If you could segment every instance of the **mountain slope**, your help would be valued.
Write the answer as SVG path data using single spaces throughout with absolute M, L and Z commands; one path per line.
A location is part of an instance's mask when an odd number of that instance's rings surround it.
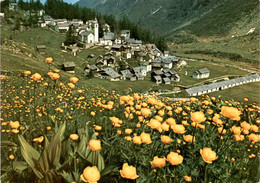
M 189 34 L 201 37 L 216 36 L 226 36 L 245 16 L 249 15 L 253 12 L 258 12 L 258 2 L 257 0 L 224 0 L 220 1 L 214 0 L 157 0 L 158 1 L 143 0 L 87 0 L 89 1 L 81 0 L 77 4 L 82 7 L 88 7 L 104 14 L 113 14 L 118 18 L 126 16 L 132 21 L 161 34 L 170 37 L 177 34 L 183 30 Z M 258 13 L 256 13 L 257 18 L 259 18 Z

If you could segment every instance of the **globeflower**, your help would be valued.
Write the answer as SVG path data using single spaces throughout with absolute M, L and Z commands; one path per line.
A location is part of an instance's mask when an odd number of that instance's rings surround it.
M 189 135 L 183 135 L 184 140 L 187 142 L 193 142 L 191 141 L 195 142 L 196 140 L 195 136 Z
M 128 163 L 124 163 L 122 169 L 121 171 L 120 169 L 120 175 L 124 178 L 128 179 L 132 179 L 133 180 L 138 178 L 139 177 L 136 172 L 136 168 L 132 166 L 129 166 Z
M 173 118 L 168 118 L 166 121 L 166 123 L 170 124 L 168 125 L 172 125 L 176 124 L 176 120 Z
M 40 80 L 42 77 L 39 73 L 36 73 L 32 75 L 32 79 L 36 81 Z
M 60 75 L 58 73 L 54 73 L 50 76 L 52 80 L 56 80 L 60 78 Z
M 149 126 L 153 129 L 159 129 L 161 127 L 161 123 L 155 119 L 151 119 L 149 123 Z
M 168 144 L 172 142 L 173 140 L 168 136 L 163 135 L 161 136 L 161 140 L 164 144 Z
M 175 133 L 177 133 L 182 134 L 186 132 L 185 127 L 183 125 L 179 125 L 175 124 L 176 125 L 172 125 L 171 128 Z
M 76 77 L 71 77 L 70 80 L 72 83 L 77 83 L 79 79 Z
M 193 179 L 189 176 L 185 176 L 183 177 L 186 182 L 191 182 L 192 180 Z
M 50 64 L 53 60 L 53 58 L 51 57 L 49 57 L 45 59 L 45 62 Z
M 142 108 L 141 110 L 141 114 L 146 118 L 150 116 L 152 114 L 150 109 L 146 108 Z
M 133 130 L 131 129 L 125 129 L 125 133 L 127 134 L 131 134 Z
M 17 121 L 14 122 L 12 121 L 11 120 L 9 124 L 11 128 L 16 129 L 20 127 L 20 123 Z
M 252 141 L 254 143 L 259 141 L 258 136 L 255 134 L 251 133 L 248 137 L 250 141 Z
M 76 134 L 71 134 L 70 137 L 71 140 L 78 140 L 79 136 Z
M 132 139 L 134 144 L 142 144 L 142 141 L 140 136 L 134 136 L 133 139 Z
M 26 76 L 31 75 L 31 71 L 24 71 L 24 75 Z
M 149 144 L 153 143 L 152 142 L 151 138 L 149 133 L 142 132 L 140 136 L 142 141 L 142 143 Z
M 170 152 L 167 156 L 167 161 L 173 165 L 178 165 L 182 163 L 183 161 L 183 156 L 182 156 L 175 152 Z
M 191 112 L 191 120 L 196 123 L 201 123 L 205 121 L 206 119 L 204 113 L 201 111 L 197 111 L 199 112 Z
M 76 88 L 74 87 L 76 86 L 72 83 L 70 83 L 66 84 L 72 89 Z
M 249 131 L 251 127 L 251 125 L 245 121 L 241 123 L 241 127 L 245 130 Z
M 221 114 L 226 117 L 232 120 L 239 121 L 240 119 L 241 112 L 236 108 L 234 107 L 222 106 L 221 110 Z
M 96 151 L 101 150 L 101 141 L 100 140 L 96 140 L 92 139 L 93 140 L 90 140 L 88 144 L 90 149 L 93 151 Z
M 84 169 L 83 174 L 80 175 L 81 180 L 88 183 L 97 183 L 100 178 L 100 173 L 97 168 L 98 167 L 94 166 L 92 167 L 88 167 Z
M 205 162 L 210 164 L 218 158 L 218 156 L 216 156 L 216 152 L 212 151 L 212 149 L 207 147 L 206 147 L 202 150 L 201 148 L 200 153 L 202 157 Z
M 165 158 L 158 158 L 158 156 L 156 156 L 152 159 L 154 160 L 150 162 L 152 166 L 153 167 L 158 168 L 162 168 L 166 165 L 166 161 Z

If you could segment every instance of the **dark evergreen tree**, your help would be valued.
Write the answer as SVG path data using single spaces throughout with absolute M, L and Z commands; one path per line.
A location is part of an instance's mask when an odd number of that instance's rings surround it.
M 77 41 L 75 34 L 75 29 L 73 25 L 70 25 L 69 29 L 66 34 L 66 39 L 64 43 L 65 43 L 65 45 L 75 44 Z

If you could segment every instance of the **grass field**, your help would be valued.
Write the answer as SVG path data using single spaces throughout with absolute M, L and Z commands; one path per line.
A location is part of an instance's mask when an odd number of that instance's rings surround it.
M 239 70 L 240 69 L 235 69 L 231 67 L 227 67 L 223 65 L 215 64 L 209 64 L 204 62 L 196 61 L 187 61 L 187 66 L 183 68 L 178 72 L 181 78 L 180 82 L 178 84 L 185 86 L 187 86 L 202 82 L 205 82 L 214 78 L 218 78 L 220 77 L 229 75 L 240 76 L 248 74 L 248 72 Z M 205 68 L 205 67 L 209 69 L 210 70 L 210 74 L 209 78 L 201 79 L 196 79 L 192 78 L 193 72 L 194 72 L 199 69 Z M 185 73 L 187 70 L 187 75 L 185 75 Z

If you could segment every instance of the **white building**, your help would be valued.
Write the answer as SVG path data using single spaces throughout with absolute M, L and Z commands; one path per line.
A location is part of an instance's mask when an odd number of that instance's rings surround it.
M 193 74 L 193 78 L 200 79 L 209 77 L 210 73 L 210 71 L 206 68 L 202 68 L 204 69 L 200 69 L 194 72 Z
M 82 31 L 80 34 L 79 32 L 78 39 L 79 40 L 82 42 L 87 43 L 95 43 L 95 37 L 93 33 L 94 32 L 88 31 Z

